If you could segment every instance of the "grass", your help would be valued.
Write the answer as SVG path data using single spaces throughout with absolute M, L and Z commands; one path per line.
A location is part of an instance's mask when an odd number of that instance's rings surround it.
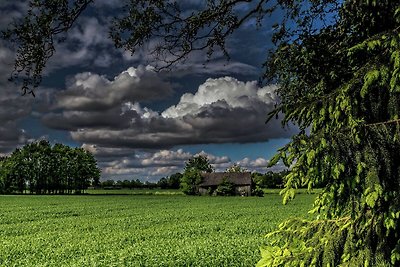
M 248 197 L 190 197 L 179 195 L 96 195 L 70 196 L 0 196 L 0 266 L 254 266 L 260 257 L 259 248 L 264 240 L 263 236 L 275 228 L 278 223 L 291 216 L 305 216 L 310 208 L 315 195 L 299 194 L 294 201 L 285 206 L 281 205 L 281 197 L 276 194 L 267 194 L 264 198 Z
M 106 189 L 108 190 L 102 189 L 89 189 L 84 191 L 86 194 L 95 195 L 184 195 L 182 191 L 183 190 L 177 189 Z

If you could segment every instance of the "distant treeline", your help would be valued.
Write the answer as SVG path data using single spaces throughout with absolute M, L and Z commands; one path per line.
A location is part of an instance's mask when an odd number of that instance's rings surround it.
M 74 148 L 61 144 L 56 144 L 52 147 L 47 141 L 43 140 L 42 141 L 31 143 L 19 149 L 17 149 L 8 157 L 4 157 L 0 158 L 0 193 L 23 193 L 48 194 L 63 194 L 80 193 L 92 185 L 98 185 L 100 177 L 100 172 L 96 161 L 91 153 L 81 148 Z
M 278 172 L 274 172 L 270 171 L 264 174 L 260 173 L 252 173 L 252 177 L 253 183 L 262 188 L 282 188 L 284 183 L 284 176 L 289 172 L 286 170 L 284 171 Z
M 176 173 L 168 177 L 163 177 L 157 182 L 143 182 L 138 179 L 134 180 L 117 180 L 117 181 L 110 179 L 111 180 L 102 181 L 99 186 L 104 189 L 140 189 L 144 188 L 149 189 L 157 188 L 166 189 L 179 189 L 182 181 L 183 173 Z M 288 172 L 287 170 L 279 172 L 273 172 L 271 171 L 264 174 L 260 173 L 252 173 L 252 178 L 254 185 L 258 186 L 262 188 L 283 188 L 283 178 Z
M 112 180 L 107 180 L 100 183 L 101 188 L 106 189 L 143 189 L 141 188 L 150 189 L 156 188 L 167 189 L 179 189 L 181 181 L 182 175 L 181 173 L 175 173 L 168 177 L 161 178 L 158 182 L 143 182 L 138 179 L 134 180 L 125 180 L 121 181 L 121 180 L 116 181 Z
M 262 188 L 283 188 L 284 184 L 284 182 L 285 176 L 289 173 L 288 169 L 280 172 L 274 172 L 270 171 L 264 174 L 258 173 L 252 173 L 252 177 L 253 183 Z M 325 184 L 321 183 L 320 184 L 316 184 L 315 183 L 314 188 L 320 188 L 325 186 Z M 303 186 L 298 186 L 301 188 L 306 188 L 307 186 L 305 185 Z

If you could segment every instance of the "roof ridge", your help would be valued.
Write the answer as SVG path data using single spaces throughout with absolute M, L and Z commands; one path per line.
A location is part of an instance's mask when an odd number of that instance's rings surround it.
M 224 178 L 227 178 L 229 182 L 230 182 L 236 185 L 250 185 L 251 183 L 251 173 L 249 172 L 222 172 L 204 173 L 204 172 L 200 175 L 202 175 L 203 179 L 202 183 L 200 183 L 200 186 L 216 186 L 222 183 Z

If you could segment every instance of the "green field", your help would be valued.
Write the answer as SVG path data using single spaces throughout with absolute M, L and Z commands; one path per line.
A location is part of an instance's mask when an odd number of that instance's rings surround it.
M 252 197 L 190 197 L 178 195 L 111 195 L 57 196 L 0 196 L 0 266 L 221 266 L 254 266 L 260 257 L 259 248 L 263 242 L 263 236 L 285 218 L 293 216 L 304 216 L 311 207 L 315 195 L 299 194 L 293 202 L 285 206 L 281 205 L 281 197 L 276 194 L 269 194 L 262 198 Z
M 175 189 L 110 189 L 112 190 L 108 189 L 107 190 L 103 189 L 91 189 L 83 191 L 85 194 L 96 195 L 183 195 L 185 194 L 181 191 L 183 190 Z

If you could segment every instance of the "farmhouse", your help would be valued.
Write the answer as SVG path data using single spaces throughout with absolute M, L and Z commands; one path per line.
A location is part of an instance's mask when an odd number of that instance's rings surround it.
M 203 180 L 199 185 L 198 190 L 201 195 L 206 195 L 211 193 L 209 192 L 214 192 L 218 187 L 220 185 L 225 181 L 230 183 L 234 186 L 234 190 L 236 195 L 246 196 L 250 196 L 251 194 L 252 181 L 250 172 L 238 173 L 234 173 L 217 172 L 213 173 L 202 173 Z

